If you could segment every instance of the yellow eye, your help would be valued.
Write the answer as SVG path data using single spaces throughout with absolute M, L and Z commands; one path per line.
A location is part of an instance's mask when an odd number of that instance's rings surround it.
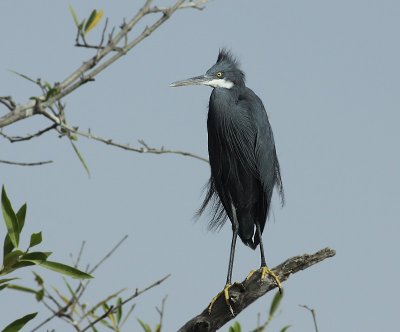
M 221 78 L 223 75 L 223 73 L 221 72 L 219 72 L 215 75 L 219 78 Z

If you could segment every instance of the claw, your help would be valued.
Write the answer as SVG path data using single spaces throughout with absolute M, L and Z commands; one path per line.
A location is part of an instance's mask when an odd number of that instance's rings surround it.
M 261 272 L 261 279 L 260 281 L 261 283 L 265 280 L 267 275 L 270 275 L 274 280 L 276 284 L 279 289 L 279 292 L 282 293 L 282 286 L 278 278 L 272 270 L 270 270 L 267 266 L 263 266 L 260 268 Z
M 263 283 L 265 280 L 267 275 L 270 275 L 274 280 L 276 284 L 279 289 L 279 292 L 282 293 L 282 286 L 278 278 L 272 270 L 270 270 L 267 266 L 263 266 L 258 270 L 262 272 L 261 273 L 260 283 Z M 245 280 L 246 281 L 248 281 L 253 275 L 257 270 L 251 270 L 247 276 Z
M 257 270 L 251 270 L 245 279 L 245 281 L 248 281 L 256 271 Z
M 208 312 L 210 316 L 212 309 L 212 308 L 214 304 L 221 295 L 224 294 L 225 301 L 232 315 L 233 316 L 234 316 L 234 312 L 232 307 L 230 304 L 230 299 L 229 290 L 232 285 L 228 283 L 228 284 L 225 285 L 224 289 L 215 296 L 210 303 L 208 307 Z

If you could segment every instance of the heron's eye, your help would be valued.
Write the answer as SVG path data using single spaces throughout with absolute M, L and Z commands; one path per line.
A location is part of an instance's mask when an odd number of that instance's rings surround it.
M 215 75 L 219 78 L 222 78 L 223 77 L 223 73 L 221 72 L 219 72 Z

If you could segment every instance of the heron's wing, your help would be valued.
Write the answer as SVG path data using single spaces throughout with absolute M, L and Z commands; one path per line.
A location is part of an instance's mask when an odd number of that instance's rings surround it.
M 272 195 L 272 188 L 276 186 L 281 197 L 282 205 L 284 202 L 284 192 L 281 178 L 279 162 L 277 157 L 275 144 L 272 129 L 265 109 L 260 99 L 256 96 L 259 101 L 259 106 L 256 112 L 254 112 L 255 121 L 254 122 L 257 127 L 257 136 L 255 140 L 255 150 L 258 175 L 262 184 L 268 200 L 269 201 Z

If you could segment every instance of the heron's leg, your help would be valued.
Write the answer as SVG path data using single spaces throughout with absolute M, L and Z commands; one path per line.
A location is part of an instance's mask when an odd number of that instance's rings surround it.
M 261 231 L 260 226 L 258 222 L 256 222 L 256 229 L 260 242 L 259 247 L 260 245 L 261 261 L 261 268 L 260 266 L 261 274 L 261 282 L 265 281 L 266 275 L 270 275 L 274 280 L 279 289 L 280 292 L 282 292 L 282 286 L 278 278 L 273 271 L 268 268 L 265 257 Z M 249 277 L 253 274 L 251 271 L 249 275 L 246 279 L 251 278 Z
M 229 290 L 232 285 L 231 281 L 232 277 L 233 265 L 234 259 L 235 249 L 239 228 L 239 224 L 237 218 L 236 212 L 236 208 L 234 206 L 231 202 L 232 216 L 232 230 L 233 232 L 231 244 L 230 254 L 226 284 L 223 290 L 216 295 L 212 300 L 208 307 L 209 314 L 211 312 L 214 302 L 219 298 L 221 294 L 224 294 L 225 301 L 232 315 L 234 316 L 234 312 L 231 306 L 229 301 L 230 299 Z
M 226 285 L 231 284 L 232 275 L 234 258 L 235 253 L 235 249 L 239 228 L 239 224 L 237 218 L 236 212 L 236 208 L 234 207 L 233 203 L 231 203 L 232 213 L 233 218 L 232 225 L 232 232 L 233 232 L 231 244 L 230 255 L 228 269 L 227 280 Z

